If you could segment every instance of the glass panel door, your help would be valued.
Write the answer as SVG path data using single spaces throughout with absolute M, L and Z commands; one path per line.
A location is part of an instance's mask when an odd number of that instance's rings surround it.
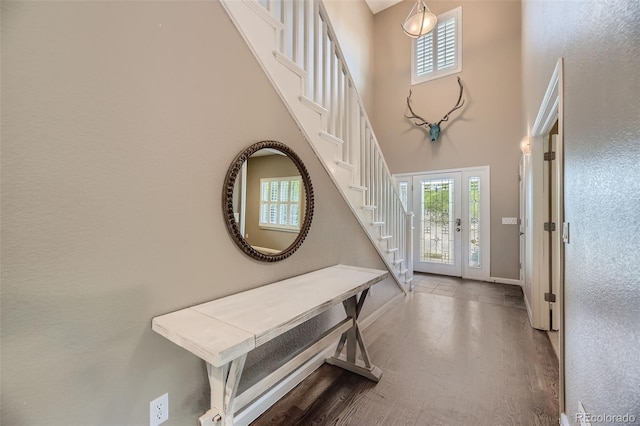
M 461 213 L 461 172 L 421 175 L 413 176 L 413 207 L 415 215 L 416 234 L 414 238 L 414 271 L 457 276 L 462 276 L 461 247 L 461 236 L 463 225 Z
M 399 186 L 406 182 L 409 203 L 408 210 L 414 212 L 414 271 L 455 276 L 480 280 L 490 280 L 490 170 L 488 165 L 457 170 L 397 176 Z

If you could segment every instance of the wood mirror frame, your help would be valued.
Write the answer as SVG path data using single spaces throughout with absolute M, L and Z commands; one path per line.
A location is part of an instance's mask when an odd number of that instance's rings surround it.
M 298 249 L 308 234 L 312 219 L 314 207 L 314 196 L 310 176 L 304 164 L 297 154 L 286 145 L 280 142 L 267 140 L 256 143 L 246 148 L 234 159 L 229 168 L 226 175 L 223 190 L 222 199 L 223 211 L 226 225 L 231 237 L 242 251 L 254 259 L 266 262 L 275 262 L 288 258 Z M 238 176 L 244 164 L 254 153 L 265 148 L 277 150 L 285 154 L 295 165 L 300 173 L 305 191 L 305 199 L 304 218 L 298 236 L 289 247 L 277 254 L 267 254 L 257 250 L 247 242 L 242 234 L 234 216 L 233 201 L 234 187 Z

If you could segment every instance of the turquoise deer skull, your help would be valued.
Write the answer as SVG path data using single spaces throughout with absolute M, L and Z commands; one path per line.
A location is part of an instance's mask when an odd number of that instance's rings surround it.
M 412 109 L 410 100 L 412 92 L 411 89 L 407 101 L 407 105 L 412 115 L 405 115 L 406 118 L 411 119 L 416 126 L 429 126 L 429 133 L 431 142 L 435 142 L 439 137 L 441 130 L 441 123 L 448 121 L 450 114 L 463 106 L 465 101 L 462 100 L 463 90 L 463 86 L 460 78 L 458 76 L 457 80 L 460 88 L 460 93 L 456 104 L 441 120 L 436 123 L 431 123 L 415 113 Z

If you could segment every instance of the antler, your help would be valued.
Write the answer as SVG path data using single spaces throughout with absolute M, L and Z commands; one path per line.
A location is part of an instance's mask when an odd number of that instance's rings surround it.
M 443 121 L 444 122 L 448 121 L 449 117 L 450 114 L 463 106 L 465 101 L 463 99 L 461 103 L 461 101 L 463 92 L 463 85 L 462 85 L 460 77 L 457 78 L 460 88 L 460 93 L 456 104 L 453 109 L 452 109 L 436 124 L 440 125 Z
M 412 94 L 412 93 L 411 89 L 408 97 L 407 100 L 407 105 L 412 115 L 411 116 L 405 115 L 406 118 L 411 119 L 418 119 L 422 121 L 421 123 L 414 122 L 415 126 L 420 126 L 429 125 L 429 126 L 433 125 L 422 117 L 416 114 L 415 113 L 412 109 L 411 105 L 410 104 L 410 98 Z

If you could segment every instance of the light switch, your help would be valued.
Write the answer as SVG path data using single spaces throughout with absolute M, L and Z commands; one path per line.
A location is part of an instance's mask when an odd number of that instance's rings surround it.
M 518 218 L 512 217 L 502 217 L 502 224 L 509 225 L 517 225 L 518 223 Z

